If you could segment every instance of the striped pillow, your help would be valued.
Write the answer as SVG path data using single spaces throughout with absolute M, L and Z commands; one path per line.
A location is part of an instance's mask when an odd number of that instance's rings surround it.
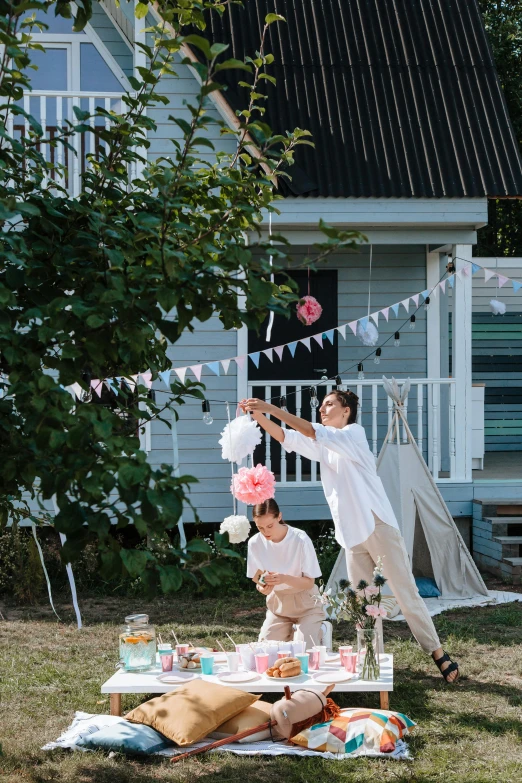
M 346 709 L 334 720 L 315 725 L 293 737 L 290 741 L 302 747 L 320 752 L 345 753 L 352 753 L 362 748 L 383 753 L 392 753 L 395 749 L 397 740 L 405 737 L 416 724 L 407 717 L 400 713 L 382 710 L 356 709 Z

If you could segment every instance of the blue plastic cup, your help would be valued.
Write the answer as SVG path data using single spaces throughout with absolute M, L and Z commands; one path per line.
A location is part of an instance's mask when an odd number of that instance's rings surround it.
M 207 675 L 213 675 L 214 659 L 214 655 L 202 655 L 200 657 L 202 672 L 202 674 Z
M 309 673 L 309 653 L 298 653 L 295 657 L 300 661 L 302 673 L 307 674 Z

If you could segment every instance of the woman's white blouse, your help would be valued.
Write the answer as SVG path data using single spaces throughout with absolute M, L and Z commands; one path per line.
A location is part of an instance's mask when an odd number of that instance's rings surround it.
M 287 452 L 295 452 L 306 458 L 320 462 L 321 481 L 334 523 L 336 540 L 344 549 L 349 549 L 366 540 L 375 528 L 374 514 L 384 522 L 396 528 L 399 526 L 381 480 L 377 475 L 375 458 L 369 447 L 364 428 L 355 422 L 340 429 L 313 422 L 316 436 L 315 440 L 290 429 L 284 429 L 285 438 L 282 445 Z

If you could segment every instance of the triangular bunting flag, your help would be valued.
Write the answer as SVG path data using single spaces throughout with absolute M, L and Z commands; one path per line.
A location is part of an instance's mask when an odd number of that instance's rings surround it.
M 107 378 L 105 382 L 110 390 L 117 396 L 119 393 L 118 383 L 117 383 L 116 379 L 111 378 Z
M 484 269 L 484 274 L 485 282 L 487 282 L 494 276 L 495 272 L 489 269 L 485 268 Z
M 470 273 L 470 269 L 469 265 L 467 265 L 463 267 L 461 271 L 464 276 L 468 276 Z
M 282 346 L 278 346 L 274 348 L 274 350 L 276 353 L 280 361 L 282 359 L 284 348 L 285 347 L 283 344 Z
M 293 358 L 295 355 L 295 353 L 297 345 L 297 341 L 295 341 L 293 342 L 288 344 L 287 346 Z
M 480 270 L 481 268 L 480 266 L 474 263 L 472 263 L 472 274 L 474 274 Z
M 173 369 L 169 369 L 159 373 L 159 376 L 167 387 L 168 388 L 170 389 L 170 377 L 172 370 Z
M 379 311 L 376 312 L 371 314 L 370 318 L 374 321 L 375 324 L 378 328 L 379 316 Z
M 447 281 L 451 288 L 454 288 L 455 279 L 455 275 L 453 273 L 451 276 L 447 278 Z
M 430 296 L 430 291 L 427 289 L 421 293 L 421 294 L 424 300 Z
M 226 359 L 225 360 L 221 360 L 221 364 L 224 371 L 225 375 L 227 375 L 229 368 L 231 359 Z
M 220 366 L 219 361 L 215 361 L 217 362 L 206 363 L 206 365 L 215 375 L 220 376 Z
M 310 351 L 311 351 L 311 338 L 309 337 L 305 338 L 303 338 L 299 341 Z
M 419 304 L 419 298 L 420 294 L 417 294 L 411 297 L 411 298 L 414 302 L 416 308 L 418 308 Z
M 368 325 L 369 319 L 368 315 L 359 319 L 359 323 L 361 324 L 363 330 L 366 331 Z
M 328 339 L 333 346 L 334 342 L 334 329 L 330 330 L 326 331 L 323 335 L 324 338 Z
M 312 335 L 313 338 L 318 344 L 322 349 L 323 347 L 323 339 L 322 334 Z
M 186 372 L 188 368 L 187 367 L 183 367 L 181 368 L 174 368 L 174 371 L 180 380 L 180 381 L 184 385 Z
M 357 321 L 353 321 L 348 324 L 348 325 L 354 335 L 356 335 L 357 329 Z
M 457 278 L 462 280 L 462 276 L 463 276 L 464 269 L 459 269 L 455 274 L 455 275 Z
M 93 379 L 90 383 L 91 389 L 96 393 L 99 398 L 101 398 L 101 394 L 103 385 L 103 381 L 99 379 Z
M 131 390 L 134 391 L 136 388 L 138 381 L 139 375 L 133 375 L 125 379 Z M 151 381 L 151 387 L 152 385 L 152 379 Z
M 400 304 L 400 303 L 396 303 L 391 306 L 391 308 L 397 318 L 399 310 Z
M 410 299 L 408 298 L 406 299 L 401 301 L 400 304 L 402 304 L 405 309 L 407 313 L 409 313 L 410 301 Z
M 343 325 L 338 327 L 337 326 L 337 331 L 341 334 L 344 340 L 346 340 L 346 324 Z
M 152 374 L 150 370 L 145 371 L 147 372 L 141 373 L 139 375 L 143 381 L 144 384 L 149 390 L 152 386 Z
M 190 366 L 189 368 L 192 372 L 196 378 L 199 383 L 200 383 L 203 366 L 202 364 L 198 364 L 196 365 Z
M 385 307 L 387 308 L 384 308 L 380 311 L 381 313 L 387 322 L 389 319 L 389 307 Z
M 259 368 L 260 352 L 255 352 L 253 353 L 248 355 L 251 360 L 257 368 Z
M 271 362 L 273 362 L 273 348 L 269 348 L 264 350 L 263 351 L 263 352 L 269 360 Z
M 517 281 L 515 280 L 511 280 L 514 292 L 517 293 L 522 287 L 522 282 Z
M 509 278 L 499 274 L 497 274 L 499 288 L 501 288 L 508 282 Z
M 81 398 L 82 390 L 82 388 L 79 383 L 76 382 L 69 387 L 66 387 L 72 389 L 73 392 L 77 398 Z M 107 382 L 105 383 L 110 383 L 110 379 L 109 379 L 105 381 Z
M 438 284 L 440 289 L 441 289 L 444 294 L 445 292 L 446 280 L 443 280 Z

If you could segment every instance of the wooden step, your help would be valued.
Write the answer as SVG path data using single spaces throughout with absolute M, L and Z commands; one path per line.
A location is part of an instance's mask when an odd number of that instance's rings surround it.
M 513 516 L 506 517 L 486 517 L 485 520 L 489 522 L 493 525 L 498 525 L 502 524 L 505 525 L 518 524 L 518 525 L 522 524 L 522 516 L 517 517 Z
M 511 545 L 522 545 L 522 536 L 493 536 L 493 540 L 502 544 Z
M 503 558 L 504 561 L 512 565 L 513 566 L 522 566 L 522 557 L 517 557 L 511 558 L 507 557 L 509 558 Z
M 514 499 L 506 499 L 502 500 L 496 499 L 482 499 L 474 498 L 473 503 L 485 505 L 498 506 L 516 506 L 522 509 L 522 498 Z

